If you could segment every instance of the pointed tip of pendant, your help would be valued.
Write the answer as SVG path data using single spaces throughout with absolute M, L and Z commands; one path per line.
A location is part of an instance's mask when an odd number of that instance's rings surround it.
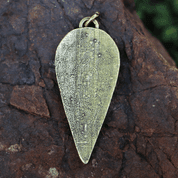
M 82 157 L 80 154 L 79 156 L 81 160 L 84 164 L 88 164 L 88 163 L 90 159 L 90 155 L 87 157 Z
M 93 152 L 94 146 L 96 142 L 96 137 L 94 140 L 93 138 L 93 143 L 91 145 L 86 142 L 75 142 L 77 151 L 80 159 L 83 163 L 84 164 L 88 164 L 90 160 L 92 152 Z
M 88 164 L 89 161 L 92 153 L 92 150 L 94 149 L 90 148 L 89 150 L 89 147 L 77 147 L 77 151 L 79 156 L 81 160 L 84 164 Z

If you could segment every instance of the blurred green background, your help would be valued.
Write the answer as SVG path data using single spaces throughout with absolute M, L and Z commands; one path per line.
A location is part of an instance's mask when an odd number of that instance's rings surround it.
M 135 1 L 136 9 L 137 13 L 143 22 L 145 26 L 150 32 L 151 34 L 159 39 L 167 50 L 171 56 L 175 61 L 178 67 L 178 0 L 133 0 Z

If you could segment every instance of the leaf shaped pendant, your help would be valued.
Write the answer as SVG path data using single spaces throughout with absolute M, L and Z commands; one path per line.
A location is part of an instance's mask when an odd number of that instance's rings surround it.
M 55 69 L 58 83 L 64 108 L 70 127 L 79 156 L 83 163 L 87 165 L 101 128 L 107 113 L 117 81 L 120 65 L 120 56 L 118 48 L 112 38 L 104 31 L 99 28 L 99 23 L 94 19 L 98 16 L 98 12 L 91 17 L 84 18 L 80 23 L 79 28 L 72 30 L 65 36 L 57 47 L 55 59 Z M 88 27 L 82 27 L 84 22 L 89 24 L 92 20 L 96 28 Z

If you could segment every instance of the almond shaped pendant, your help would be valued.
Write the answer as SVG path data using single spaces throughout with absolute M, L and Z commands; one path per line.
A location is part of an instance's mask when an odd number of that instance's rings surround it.
M 84 18 L 80 23 L 80 27 L 69 32 L 61 41 L 57 48 L 55 59 L 55 69 L 58 83 L 64 108 L 70 127 L 79 156 L 83 163 L 87 165 L 101 128 L 107 113 L 117 81 L 120 65 L 120 56 L 118 48 L 112 38 L 104 31 L 100 29 L 98 23 L 95 19 L 98 14 L 98 12 L 91 17 Z M 89 23 L 91 20 L 97 28 L 87 27 L 82 27 L 84 22 Z

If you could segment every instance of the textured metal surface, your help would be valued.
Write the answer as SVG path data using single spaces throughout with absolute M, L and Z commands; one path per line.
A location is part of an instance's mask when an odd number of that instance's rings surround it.
M 70 127 L 78 153 L 84 164 L 88 163 L 93 149 L 107 112 L 117 80 L 120 66 L 120 58 L 118 49 L 112 38 L 105 32 L 99 29 L 88 27 L 75 29 L 73 30 L 66 35 L 60 43 L 57 49 L 55 59 L 55 68 L 58 82 L 65 111 Z

